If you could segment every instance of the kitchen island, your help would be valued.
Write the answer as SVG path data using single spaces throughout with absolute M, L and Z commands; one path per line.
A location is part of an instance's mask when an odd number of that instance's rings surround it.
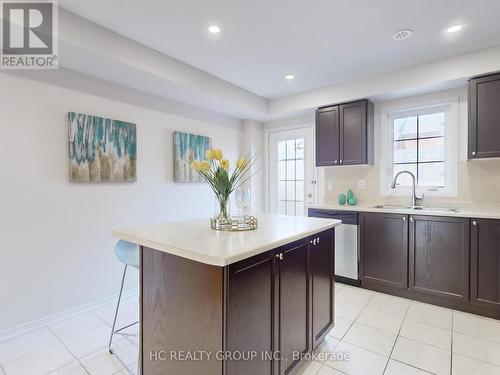
M 256 375 L 292 374 L 297 371 L 304 357 L 319 345 L 334 324 L 334 227 L 342 224 L 338 220 L 272 215 L 259 215 L 259 230 L 244 232 L 220 232 L 211 230 L 207 219 L 161 224 L 132 229 L 113 230 L 114 237 L 140 245 L 140 355 L 142 375 Z

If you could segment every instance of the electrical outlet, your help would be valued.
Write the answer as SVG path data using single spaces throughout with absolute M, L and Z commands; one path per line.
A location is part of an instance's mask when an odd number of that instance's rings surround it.
M 328 181 L 327 184 L 327 190 L 330 191 L 334 191 L 334 182 L 332 181 Z
M 359 180 L 358 183 L 358 189 L 360 190 L 364 190 L 366 187 L 366 181 L 364 180 Z

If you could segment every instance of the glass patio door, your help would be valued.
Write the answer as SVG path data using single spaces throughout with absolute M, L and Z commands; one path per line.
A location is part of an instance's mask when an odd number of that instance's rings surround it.
M 303 216 L 307 215 L 306 206 L 313 203 L 317 192 L 317 188 L 314 164 L 314 140 L 312 127 L 305 127 L 296 129 L 271 132 L 269 138 L 269 212 L 277 214 Z

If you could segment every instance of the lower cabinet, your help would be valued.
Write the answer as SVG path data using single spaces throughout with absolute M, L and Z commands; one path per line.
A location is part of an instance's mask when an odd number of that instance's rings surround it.
M 375 213 L 361 213 L 359 217 L 360 257 L 360 277 L 362 287 L 406 297 L 425 302 L 500 319 L 500 220 L 478 219 L 413 215 L 409 216 L 403 215 Z
M 306 242 L 301 242 L 287 248 L 282 248 L 278 254 L 277 271 L 277 281 L 279 285 L 279 314 L 278 325 L 279 349 L 282 359 L 279 363 L 279 374 L 288 374 L 301 360 L 294 360 L 293 353 L 307 353 L 311 350 L 310 335 L 309 310 L 310 300 L 308 256 L 309 244 Z
M 410 216 L 409 237 L 409 288 L 414 298 L 435 304 L 445 304 L 449 307 L 458 308 L 467 304 L 469 297 L 469 219 L 461 218 L 426 216 Z
M 500 220 L 473 219 L 471 223 L 471 247 L 470 300 L 475 310 L 485 311 L 486 314 L 500 319 Z
M 258 352 L 265 351 L 271 353 L 275 348 L 275 321 L 274 314 L 278 307 L 275 295 L 274 254 L 270 252 L 229 266 L 227 286 L 227 338 L 227 351 Z M 238 361 L 227 361 L 227 374 L 236 375 L 252 375 L 256 374 L 269 375 L 277 374 L 274 369 L 275 363 L 271 359 L 263 360 L 260 355 L 252 360 Z
M 334 254 L 332 250 L 334 247 L 334 239 L 333 232 L 324 232 L 317 237 L 317 244 L 312 243 L 310 255 L 312 286 L 312 330 L 313 350 L 319 345 L 332 327 L 334 323 Z
M 362 213 L 359 215 L 360 251 L 360 277 L 362 287 L 402 295 L 406 295 L 408 290 L 408 215 L 395 214 Z
M 226 350 L 230 352 L 258 352 L 257 357 L 252 360 L 227 361 L 225 375 L 290 375 L 296 372 L 301 358 L 294 358 L 294 353 L 301 354 L 312 352 L 313 346 L 318 344 L 333 326 L 334 290 L 334 229 L 283 246 L 274 250 L 229 266 L 226 272 L 226 313 L 227 317 L 226 338 Z M 280 352 L 281 358 L 274 358 L 271 354 Z M 262 353 L 267 353 L 267 357 L 263 358 Z

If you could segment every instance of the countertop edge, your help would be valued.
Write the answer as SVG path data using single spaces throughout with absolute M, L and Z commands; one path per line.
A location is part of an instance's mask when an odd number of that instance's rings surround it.
M 174 246 L 155 242 L 147 239 L 134 236 L 123 232 L 119 229 L 111 231 L 112 236 L 120 240 L 124 240 L 138 245 L 150 248 L 187 259 L 214 266 L 224 267 L 260 254 L 278 247 L 301 239 L 341 225 L 341 220 L 326 219 L 329 223 L 322 225 L 317 228 L 302 232 L 288 237 L 278 241 L 271 242 L 260 247 L 251 250 L 245 253 L 230 257 L 215 256 L 205 255 L 188 249 L 178 248 Z
M 472 209 L 462 209 L 458 208 L 459 212 L 445 211 L 437 211 L 427 210 L 423 211 L 408 209 L 387 209 L 363 206 L 345 206 L 323 205 L 313 205 L 305 207 L 308 209 L 316 209 L 336 211 L 366 212 L 373 213 L 388 213 L 408 215 L 452 217 L 461 218 L 489 219 L 496 220 L 500 220 L 500 210 L 498 213 L 490 212 L 486 212 L 479 210 L 475 211 Z

